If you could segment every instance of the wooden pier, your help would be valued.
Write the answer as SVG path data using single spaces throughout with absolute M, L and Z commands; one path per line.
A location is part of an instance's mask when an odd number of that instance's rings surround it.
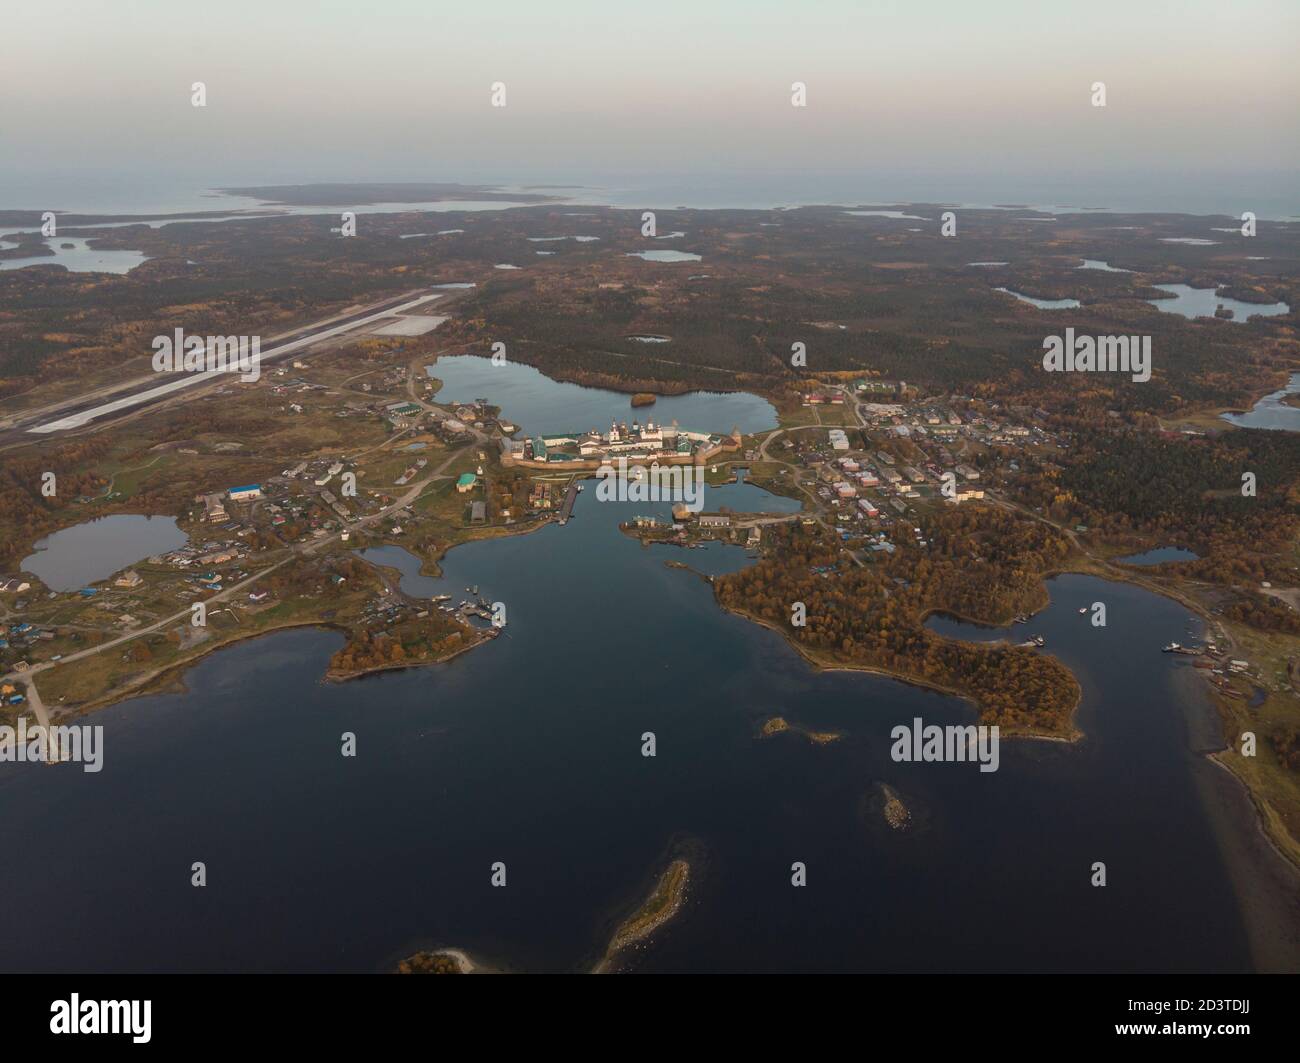
M 579 490 L 579 486 L 576 480 L 572 480 L 569 485 L 559 513 L 559 524 L 564 525 L 571 516 L 573 509 Z

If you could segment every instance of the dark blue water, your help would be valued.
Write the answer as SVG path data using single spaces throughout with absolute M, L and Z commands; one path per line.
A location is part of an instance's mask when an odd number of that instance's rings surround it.
M 188 693 L 139 698 L 93 716 L 107 730 L 102 773 L 8 765 L 0 771 L 0 967 L 15 970 L 375 970 L 422 946 L 453 945 L 508 969 L 582 969 L 600 954 L 616 921 L 645 893 L 673 839 L 690 838 L 701 848 L 688 909 L 638 964 L 652 970 L 1235 970 L 1252 967 L 1247 923 L 1264 918 L 1294 964 L 1296 924 L 1268 892 L 1245 909 L 1232 883 L 1268 877 L 1238 862 L 1207 809 L 1187 728 L 1197 709 L 1173 684 L 1179 665 L 1158 646 L 1186 638 L 1187 612 L 1142 590 L 1072 575 L 1052 581 L 1053 605 L 1031 624 L 1081 677 L 1083 743 L 1004 742 L 999 772 L 980 775 L 971 764 L 893 764 L 888 731 L 915 716 L 940 725 L 972 719 L 965 702 L 875 676 L 812 672 L 778 635 L 720 610 L 702 578 L 664 565 L 669 558 L 715 573 L 747 564 L 741 548 L 646 548 L 617 531 L 617 522 L 667 505 L 600 503 L 589 488 L 567 526 L 457 547 L 444 560 L 444 580 L 409 578 L 412 592 L 463 594 L 469 584 L 509 609 L 502 637 L 449 663 L 332 686 L 319 680 L 341 636 L 312 630 L 282 633 L 216 653 L 187 674 Z M 843 730 L 844 740 L 821 748 L 796 735 L 755 738 L 761 720 L 777 713 L 806 728 Z M 889 830 L 871 802 L 884 780 L 912 807 L 918 826 L 904 835 Z M 790 506 L 747 484 L 709 490 L 708 509 Z M 1111 625 L 1095 630 L 1075 610 L 1104 595 Z M 209 886 L 190 887 L 190 864 L 206 861 Z M 506 862 L 509 886 L 490 888 L 490 864 Z M 341 732 L 356 732 L 359 756 L 339 756 Z M 1095 860 L 1107 862 L 1109 887 L 1088 885 Z M 790 864 L 806 862 L 809 886 L 790 887 Z M 639 755 L 644 731 L 657 733 L 658 758 Z M 1255 830 L 1247 810 L 1233 826 L 1244 835 Z
M 745 435 L 777 427 L 775 407 L 761 397 L 745 392 L 726 393 L 696 392 L 660 398 L 651 406 L 633 408 L 630 395 L 552 380 L 533 367 L 520 363 L 493 364 L 490 359 L 471 356 L 441 357 L 428 371 L 444 384 L 434 399 L 440 403 L 467 403 L 486 396 L 501 409 L 501 416 L 529 435 L 587 431 L 594 428 L 606 432 L 611 422 L 652 421 L 656 424 L 670 425 L 674 419 L 685 430 L 725 434 L 737 425 Z

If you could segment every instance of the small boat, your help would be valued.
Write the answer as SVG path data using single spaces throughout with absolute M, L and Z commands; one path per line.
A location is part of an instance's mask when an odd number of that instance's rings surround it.
M 1014 622 L 1018 624 L 1028 623 L 1028 617 L 1023 614 L 1017 614 L 1014 618 Z
M 1034 635 L 1030 637 L 1030 641 L 1037 647 L 1041 647 L 1045 645 L 1045 638 L 1041 635 Z
M 1181 648 L 1180 644 L 1176 642 L 1173 642 L 1162 648 L 1162 652 L 1167 653 L 1178 652 Z

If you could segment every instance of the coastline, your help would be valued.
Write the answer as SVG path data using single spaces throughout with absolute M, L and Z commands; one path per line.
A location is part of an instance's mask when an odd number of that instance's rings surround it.
M 980 713 L 978 702 L 972 695 L 958 688 L 943 685 L 932 680 L 896 672 L 872 665 L 825 661 L 790 638 L 787 632 L 773 623 L 743 610 L 733 608 L 717 602 L 721 609 L 776 632 L 817 672 L 853 672 L 878 676 L 960 699 L 968 703 L 978 718 Z M 1069 744 L 1082 740 L 1086 734 L 1072 725 L 1083 697 L 1081 689 L 1067 717 L 1072 729 L 1066 734 L 1018 728 L 999 732 L 1002 738 L 1030 739 L 1063 742 Z
M 211 645 L 205 643 L 203 651 L 189 658 L 159 666 L 137 677 L 126 684 L 70 709 L 61 709 L 58 705 L 48 706 L 52 720 L 67 718 L 75 718 L 105 709 L 132 698 L 167 692 L 168 688 L 178 692 L 186 690 L 184 675 L 189 669 L 206 659 L 211 653 L 262 637 L 300 628 L 316 628 L 344 633 L 346 629 L 326 621 L 293 620 L 256 631 L 233 633 L 232 637 Z
M 345 671 L 329 669 L 324 673 L 323 679 L 328 682 L 341 683 L 388 671 L 400 671 L 443 664 L 492 640 L 492 636 L 482 635 L 477 638 L 445 655 L 425 660 L 394 662 Z
M 1255 826 L 1270 848 L 1279 855 L 1300 883 L 1300 843 L 1293 838 L 1272 807 L 1256 791 L 1223 757 L 1226 748 L 1201 755 L 1216 764 L 1235 780 L 1255 811 Z M 875 675 L 962 699 L 971 705 L 978 718 L 979 706 L 973 697 L 961 690 L 916 677 L 896 673 L 874 666 L 845 663 L 827 663 L 789 637 L 786 631 L 775 624 L 744 611 L 719 604 L 726 611 L 776 632 L 815 670 L 821 672 L 845 671 Z M 1017 729 L 1000 733 L 1002 738 L 1054 742 L 1072 745 L 1086 738 L 1086 733 L 1073 725 L 1082 700 L 1082 688 L 1068 717 L 1072 730 L 1067 734 Z M 1150 584 L 1144 580 L 1130 577 L 1122 580 L 1174 601 L 1192 611 L 1208 624 L 1210 620 L 1201 609 L 1178 594 Z M 1044 575 L 1044 580 L 1059 574 L 1078 574 L 1112 579 L 1088 568 L 1062 567 Z M 1218 707 L 1206 691 L 1207 698 L 1218 719 Z M 966 621 L 994 627 L 977 621 Z
M 1300 841 L 1291 834 L 1274 809 L 1245 776 L 1239 773 L 1225 756 L 1231 749 L 1225 744 L 1220 750 L 1202 754 L 1205 759 L 1213 762 L 1230 774 L 1245 792 L 1256 811 L 1257 826 L 1272 848 L 1283 858 L 1296 874 L 1300 877 Z M 1218 624 L 1201 604 L 1192 599 L 1176 587 L 1150 581 L 1129 566 L 1094 563 L 1093 567 L 1061 568 L 1060 573 L 1075 573 L 1128 583 L 1177 603 L 1199 618 L 1208 627 Z M 1212 690 L 1204 693 L 1221 726 L 1224 721 L 1221 707 Z M 1238 644 L 1226 627 L 1221 628 L 1230 653 Z
M 253 631 L 231 633 L 231 637 L 203 643 L 192 657 L 159 666 L 118 687 L 78 705 L 73 709 L 60 708 L 57 703 L 48 707 L 52 720 L 78 717 L 108 708 L 131 698 L 163 692 L 171 682 L 176 690 L 184 690 L 183 675 L 189 668 L 198 664 L 213 653 L 256 638 L 298 628 L 315 628 L 349 634 L 348 626 L 337 622 L 321 619 L 294 619 Z M 381 664 L 343 672 L 328 668 L 321 677 L 328 682 L 343 682 L 383 672 L 441 664 L 491 641 L 491 637 L 479 636 L 449 653 L 436 658 Z M 375 546 L 391 545 L 405 550 L 421 561 L 420 574 L 441 577 L 442 573 L 437 561 L 462 543 L 486 539 L 529 534 L 552 522 L 549 518 L 514 530 L 506 527 L 485 529 L 445 548 L 435 557 L 413 553 L 406 544 L 381 539 Z M 365 562 L 378 572 L 387 567 L 371 562 Z M 433 565 L 433 572 L 425 573 L 425 567 Z M 20 672 L 15 678 L 25 679 Z
M 290 620 L 257 631 L 239 632 L 217 642 L 205 643 L 193 657 L 155 668 L 127 683 L 70 710 L 56 703 L 48 707 L 53 721 L 75 719 L 133 698 L 162 692 L 169 687 L 184 691 L 184 672 L 214 652 L 251 639 L 307 626 L 347 633 L 346 626 L 323 620 Z M 1175 585 L 1154 581 L 1141 570 L 1079 551 L 1069 561 L 1041 574 L 1044 607 L 1051 602 L 1045 583 L 1059 574 L 1079 574 L 1131 584 L 1178 603 L 1208 625 L 1215 623 L 1205 608 Z M 961 699 L 970 705 L 978 722 L 980 711 L 977 699 L 962 689 L 882 667 L 833 660 L 801 645 L 782 627 L 743 610 L 722 605 L 725 610 L 776 632 L 817 672 L 847 671 L 877 676 Z M 1223 756 L 1227 749 L 1204 755 L 1226 771 L 1240 784 L 1255 811 L 1256 825 L 1268 843 L 1296 873 L 1300 875 L 1300 844 L 1290 833 L 1268 801 Z M 389 542 L 420 558 L 420 575 L 443 575 L 439 561 L 461 543 L 529 534 L 553 522 L 553 517 L 515 527 L 504 526 L 475 529 L 463 539 L 449 544 L 435 555 L 416 554 L 403 543 Z M 342 672 L 327 669 L 321 678 L 328 682 L 345 682 L 369 675 L 446 663 L 492 639 L 480 636 L 447 654 L 426 660 L 388 663 Z M 1083 697 L 1080 689 L 1067 718 L 1068 732 L 1019 727 L 1002 731 L 1002 737 L 1073 744 L 1087 737 L 1074 723 Z M 920 619 L 939 614 L 984 627 L 1006 626 L 962 616 L 949 610 L 930 609 Z M 712 583 L 711 578 L 684 563 L 664 562 Z M 1211 696 L 1217 714 L 1220 708 Z
M 1271 805 L 1261 798 L 1247 780 L 1234 769 L 1224 755 L 1229 752 L 1229 747 L 1220 750 L 1202 754 L 1204 759 L 1226 772 L 1244 791 L 1256 813 L 1255 818 L 1260 833 L 1272 850 L 1278 854 L 1292 870 L 1300 888 L 1300 842 L 1293 838 Z
M 73 708 L 61 708 L 56 704 L 48 707 L 52 721 L 78 717 L 102 710 L 133 698 L 168 692 L 168 688 L 177 692 L 185 691 L 184 675 L 188 670 L 204 661 L 211 654 L 246 642 L 296 629 L 311 628 L 347 634 L 349 629 L 337 623 L 323 620 L 292 620 L 256 631 L 234 633 L 232 637 L 211 645 L 204 644 L 203 651 L 190 658 L 160 666 L 111 691 Z M 344 682 L 380 672 L 441 664 L 492 640 L 488 638 L 479 638 L 443 656 L 429 660 L 388 663 L 342 673 L 326 670 L 322 675 L 323 681 Z

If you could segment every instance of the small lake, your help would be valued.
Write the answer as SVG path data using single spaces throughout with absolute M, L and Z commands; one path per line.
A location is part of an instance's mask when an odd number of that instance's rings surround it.
M 448 229 L 446 230 L 439 230 L 433 233 L 421 233 L 401 234 L 400 239 L 426 238 L 433 236 L 440 236 L 456 234 L 462 234 L 466 231 L 463 229 Z
M 1028 303 L 1040 309 L 1061 309 L 1078 307 L 1082 304 L 1076 299 L 1062 299 L 1056 300 L 1035 298 L 1007 288 L 1000 287 L 995 290 L 1013 296 L 1020 301 Z
M 669 263 L 686 262 L 697 262 L 702 260 L 702 256 L 697 254 L 672 250 L 659 249 L 627 253 L 628 257 L 638 257 L 648 261 Z
M 1108 262 L 1101 260 L 1083 259 L 1081 265 L 1075 268 L 1081 269 L 1096 270 L 1107 272 L 1122 273 L 1129 273 L 1133 271 L 1111 266 Z
M 1283 302 L 1268 304 L 1248 303 L 1218 295 L 1217 288 L 1196 289 L 1184 284 L 1160 284 L 1153 287 L 1176 295 L 1174 299 L 1147 300 L 1152 305 L 1164 312 L 1175 313 L 1187 318 L 1206 317 L 1214 318 L 1218 307 L 1223 306 L 1233 311 L 1233 322 L 1244 323 L 1251 316 L 1276 316 L 1290 313 L 1290 306 Z
M 45 244 L 55 252 L 53 256 L 35 256 L 18 258 L 0 259 L 0 270 L 15 269 L 38 265 L 52 265 L 61 266 L 72 272 L 99 272 L 125 274 L 148 259 L 142 252 L 131 250 L 90 249 L 87 238 L 57 236 L 45 239 Z
M 1160 547 L 1138 554 L 1116 558 L 1116 562 L 1137 566 L 1152 566 L 1170 562 L 1196 560 L 1200 556 L 1191 551 L 1176 547 Z
M 460 355 L 441 358 L 426 371 L 444 384 L 434 400 L 440 403 L 470 403 L 482 397 L 501 409 L 501 416 L 529 435 L 607 429 L 612 420 L 624 422 L 653 420 L 656 424 L 677 421 L 682 429 L 726 433 L 736 424 L 746 434 L 777 426 L 776 410 L 764 398 L 743 392 L 725 393 L 693 392 L 682 395 L 660 397 L 653 406 L 632 408 L 631 395 L 552 380 L 534 367 L 512 362 L 495 366 L 488 358 Z
M 1223 419 L 1240 427 L 1287 431 L 1300 431 L 1300 407 L 1290 405 L 1285 401 L 1286 397 L 1300 394 L 1300 373 L 1292 374 L 1287 386 L 1260 399 L 1250 411 L 1244 414 L 1224 414 Z
M 72 591 L 107 578 L 127 566 L 159 553 L 179 548 L 188 542 L 188 536 L 178 528 L 174 518 L 161 516 L 115 515 L 97 519 L 62 530 L 34 544 L 34 552 L 22 561 L 22 569 L 37 576 L 53 591 Z

